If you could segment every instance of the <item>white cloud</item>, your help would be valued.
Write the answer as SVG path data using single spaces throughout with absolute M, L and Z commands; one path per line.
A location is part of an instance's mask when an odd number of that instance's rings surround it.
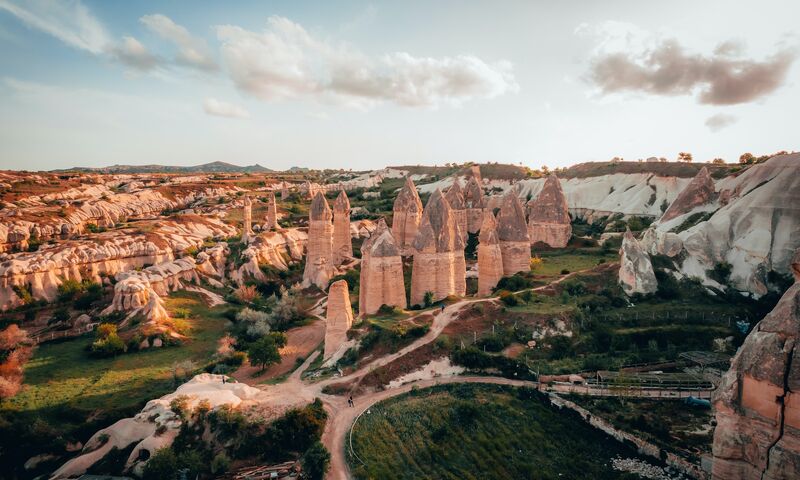
M 161 37 L 175 44 L 179 49 L 175 59 L 176 63 L 198 69 L 208 71 L 214 71 L 218 68 L 205 41 L 202 39 L 192 36 L 185 27 L 177 24 L 172 20 L 164 15 L 160 14 L 141 16 L 140 21 L 152 31 Z
M 239 106 L 212 98 L 206 98 L 203 104 L 203 108 L 206 113 L 210 115 L 232 118 L 249 118 L 249 112 L 243 108 Z
M 135 38 L 125 36 L 123 40 L 122 44 L 114 47 L 110 51 L 112 56 L 127 66 L 143 71 L 149 71 L 154 69 L 161 63 L 161 59 L 153 55 Z
M 738 117 L 729 114 L 719 113 L 710 117 L 705 121 L 705 125 L 713 132 L 716 132 L 736 123 L 738 121 Z
M 88 9 L 77 0 L 60 2 L 53 0 L 30 0 L 23 2 L 11 0 L 0 0 L 0 9 L 9 12 L 30 27 L 48 34 L 73 47 L 96 54 L 103 53 L 112 42 L 104 27 L 91 13 Z
M 282 17 L 269 17 L 266 31 L 252 32 L 237 26 L 225 25 L 217 27 L 217 34 L 222 43 L 222 55 L 232 80 L 239 89 L 266 101 L 311 97 L 358 108 L 368 108 L 380 103 L 388 102 L 411 107 L 457 104 L 476 98 L 491 98 L 518 90 L 511 63 L 503 60 L 489 65 L 475 56 L 467 55 L 440 58 L 416 57 L 404 52 L 389 53 L 376 58 L 371 58 L 346 45 L 338 45 L 312 37 L 302 26 Z

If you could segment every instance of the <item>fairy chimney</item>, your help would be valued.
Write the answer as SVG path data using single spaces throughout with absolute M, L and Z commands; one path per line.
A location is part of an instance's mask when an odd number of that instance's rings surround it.
M 530 240 L 524 210 L 517 194 L 512 190 L 504 195 L 497 219 L 497 231 L 503 262 L 503 272 L 505 276 L 513 275 L 519 272 L 526 272 L 530 270 L 530 261 L 531 257 Z
M 452 210 L 461 234 L 465 242 L 467 237 L 467 212 L 463 192 L 459 184 L 458 179 L 455 179 L 452 185 L 445 194 L 445 198 L 448 202 Z
M 647 294 L 654 293 L 657 289 L 658 285 L 649 255 L 645 251 L 628 228 L 624 235 L 620 250 L 620 258 L 619 283 L 627 295 L 633 295 L 634 293 Z
M 393 236 L 382 217 L 378 222 L 376 229 L 362 245 L 361 249 L 362 255 L 361 264 L 359 294 L 359 316 L 375 314 L 382 305 L 395 306 L 405 309 L 407 306 L 404 282 L 402 256 Z
M 478 262 L 478 287 L 477 294 L 480 296 L 489 295 L 503 276 L 503 264 L 501 250 L 497 230 L 497 223 L 494 214 L 490 211 L 485 211 L 482 224 L 480 228 L 479 241 L 477 252 Z
M 310 207 L 306 263 L 303 276 L 303 286 L 315 285 L 324 290 L 334 273 L 333 256 L 333 233 L 332 212 L 324 195 L 318 191 L 315 195 Z
M 394 203 L 393 209 L 392 232 L 402 255 L 409 255 L 413 254 L 413 249 L 412 244 L 417 234 L 418 229 L 423 212 L 423 206 L 421 200 L 414 184 L 411 179 L 407 177 L 405 184 L 400 191 Z
M 664 213 L 659 221 L 663 223 L 670 220 L 687 213 L 699 206 L 707 204 L 713 200 L 715 192 L 715 184 L 706 167 L 704 165 L 697 174 L 687 186 L 682 190 Z
M 478 172 L 477 176 L 474 175 L 470 177 L 464 190 L 464 196 L 467 218 L 467 229 L 469 233 L 475 233 L 480 230 L 483 220 L 483 214 L 486 206 L 482 187 L 478 181 L 480 173 Z
M 242 234 L 241 239 L 243 243 L 249 243 L 249 242 L 253 235 L 252 226 L 252 202 L 249 196 L 245 196 L 243 200 L 243 230 Z
M 334 265 L 340 265 L 346 260 L 351 259 L 353 255 L 350 225 L 350 216 L 351 210 L 348 196 L 342 189 L 334 202 L 333 213 L 333 222 L 334 226 L 333 235 L 333 257 Z
M 265 230 L 278 229 L 277 214 L 277 204 L 275 195 L 273 191 L 269 191 L 267 194 L 267 211 L 265 217 Z
M 353 315 L 348 288 L 348 283 L 344 280 L 339 280 L 331 284 L 328 294 L 326 319 L 325 326 L 325 342 L 323 359 L 328 359 L 338 352 L 341 347 L 347 340 L 347 332 L 353 324 Z
M 423 305 L 426 292 L 432 292 L 434 301 L 442 299 L 450 295 L 464 296 L 466 292 L 466 267 L 464 253 L 465 243 L 461 234 L 454 214 L 443 194 L 438 188 L 431 196 L 424 210 L 417 234 L 413 242 L 414 254 L 411 286 L 410 305 Z
M 528 226 L 531 245 L 541 242 L 555 248 L 562 248 L 566 246 L 572 235 L 571 221 L 568 210 L 567 202 L 559 180 L 555 174 L 551 174 L 545 181 L 542 189 L 537 197 L 528 202 Z

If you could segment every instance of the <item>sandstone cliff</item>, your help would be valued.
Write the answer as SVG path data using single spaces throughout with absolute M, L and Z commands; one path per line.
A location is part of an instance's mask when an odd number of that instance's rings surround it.
M 497 219 L 497 231 L 502 257 L 504 275 L 508 276 L 520 272 L 526 272 L 530 270 L 530 261 L 531 257 L 530 240 L 524 210 L 517 194 L 512 191 L 504 196 Z
M 555 174 L 551 174 L 547 179 L 537 197 L 528 202 L 528 226 L 531 245 L 541 242 L 555 248 L 564 248 L 571 238 L 572 230 L 567 202 L 559 180 Z
M 424 210 L 417 235 L 413 242 L 414 254 L 411 286 L 410 305 L 423 305 L 425 292 L 432 292 L 435 300 L 440 300 L 450 295 L 463 296 L 466 292 L 466 267 L 464 253 L 465 244 L 453 212 L 441 191 L 437 190 L 431 196 Z
M 492 290 L 503 276 L 503 266 L 502 255 L 499 240 L 496 229 L 497 227 L 497 222 L 491 211 L 485 211 L 482 225 L 480 229 L 478 250 L 477 254 L 478 258 L 478 287 L 477 294 L 480 296 L 491 294 Z
M 713 445 L 713 479 L 771 480 L 800 478 L 800 344 L 800 253 L 799 249 L 795 255 L 793 264 L 796 283 L 787 290 L 772 312 L 754 327 L 737 353 L 713 398 L 717 421 Z
M 658 285 L 655 276 L 650 258 L 642 248 L 629 229 L 624 234 L 620 252 L 620 259 L 619 282 L 626 294 L 631 295 L 635 293 L 646 294 L 654 293 L 657 289 Z
M 334 273 L 333 252 L 333 233 L 332 212 L 325 197 L 321 192 L 317 192 L 313 198 L 309 212 L 309 224 L 306 262 L 303 277 L 303 286 L 315 285 L 324 291 Z
M 423 208 L 422 203 L 414 183 L 407 176 L 405 184 L 394 201 L 393 209 L 392 232 L 399 247 L 403 255 L 409 255 L 413 254 L 413 249 L 412 244 L 416 236 L 423 212 Z
M 347 195 L 343 189 L 337 197 L 334 203 L 333 214 L 333 259 L 334 265 L 340 265 L 346 260 L 353 258 L 352 244 L 350 222 L 350 203 Z
M 384 219 L 380 219 L 376 229 L 373 233 L 363 244 L 361 250 L 362 254 L 359 293 L 359 316 L 375 314 L 382 305 L 396 306 L 405 309 L 407 305 L 404 285 L 403 266 L 400 250 L 387 226 Z

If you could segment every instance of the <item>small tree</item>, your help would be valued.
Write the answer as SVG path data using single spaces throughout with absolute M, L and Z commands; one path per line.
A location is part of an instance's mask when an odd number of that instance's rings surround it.
M 433 303 L 434 299 L 434 293 L 431 291 L 426 291 L 424 294 L 423 301 L 425 309 L 426 308 L 430 307 Z
M 720 158 L 714 158 L 711 163 L 715 165 L 724 165 L 725 163 L 724 159 Z
M 311 480 L 319 480 L 323 479 L 329 467 L 330 461 L 330 453 L 320 441 L 316 441 L 304 454 L 301 458 L 301 464 L 305 477 Z
M 270 365 L 280 362 L 281 357 L 278 349 L 286 345 L 286 335 L 276 332 L 268 334 L 252 343 L 248 349 L 248 356 L 252 365 L 260 366 L 260 372 L 262 372 Z
M 176 478 L 179 466 L 177 457 L 170 447 L 166 447 L 156 451 L 147 462 L 143 471 L 143 478 L 146 480 L 154 480 L 171 479 Z
M 688 152 L 680 152 L 678 155 L 678 161 L 681 162 L 691 163 L 693 159 L 692 154 Z

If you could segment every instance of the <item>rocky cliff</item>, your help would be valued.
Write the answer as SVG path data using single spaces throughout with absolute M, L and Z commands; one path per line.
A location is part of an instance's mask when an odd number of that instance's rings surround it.
M 773 310 L 751 331 L 738 351 L 713 398 L 717 421 L 713 445 L 713 479 L 771 480 L 800 478 L 800 344 L 800 249 L 795 253 L 793 265 L 795 284 L 786 292 Z
M 692 211 L 698 207 L 708 204 L 713 200 L 715 193 L 715 185 L 707 169 L 703 167 L 687 186 L 680 193 L 661 217 L 660 221 L 665 222 Z

